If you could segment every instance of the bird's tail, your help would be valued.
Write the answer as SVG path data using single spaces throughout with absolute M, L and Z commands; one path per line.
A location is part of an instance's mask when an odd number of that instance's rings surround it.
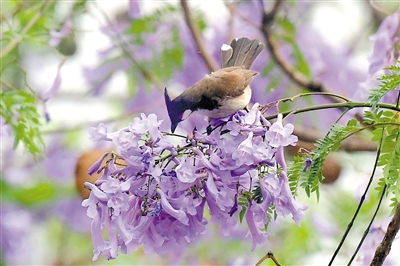
M 246 69 L 250 69 L 251 66 L 254 62 L 257 57 L 264 48 L 264 44 L 257 40 L 251 40 L 245 37 L 241 38 L 235 39 L 231 42 L 231 45 L 223 45 L 221 49 L 222 59 L 222 68 L 230 67 L 235 66 L 241 66 L 243 65 Z

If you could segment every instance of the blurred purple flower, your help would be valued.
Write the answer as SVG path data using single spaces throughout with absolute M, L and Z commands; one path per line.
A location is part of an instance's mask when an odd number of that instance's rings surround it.
M 74 180 L 75 174 L 75 167 L 77 160 L 77 153 L 67 149 L 63 143 L 61 137 L 55 137 L 47 146 L 46 153 L 46 157 L 43 161 L 42 164 L 44 168 L 44 173 L 52 179 L 64 184 L 70 184 Z
M 63 60 L 59 65 L 58 67 L 56 76 L 52 85 L 49 89 L 42 92 L 41 94 L 41 98 L 43 102 L 44 108 L 44 114 L 47 122 L 51 121 L 50 120 L 50 115 L 47 109 L 46 102 L 50 99 L 54 97 L 58 92 L 60 88 L 62 80 L 61 73 L 61 68 L 65 62 L 65 60 Z
M 373 257 L 378 246 L 381 242 L 386 232 L 385 227 L 386 229 L 390 221 L 390 216 L 378 225 L 376 224 L 371 227 L 365 240 L 359 251 L 359 252 L 354 262 L 354 265 L 370 265 L 372 261 Z M 383 265 L 397 265 L 398 259 L 399 259 L 398 254 L 394 251 L 399 250 L 395 247 L 399 246 L 400 240 L 400 234 L 397 234 L 393 242 L 391 251 L 388 255 L 384 261 Z
M 29 262 L 35 261 L 35 251 L 32 247 L 32 239 L 30 239 L 31 230 L 33 230 L 33 218 L 28 211 L 20 208 L 15 205 L 2 203 L 0 207 L 1 209 L 0 229 L 1 235 L 0 239 L 1 243 L 0 248 L 2 254 L 1 258 L 3 262 L 9 265 L 23 265 Z
M 81 199 L 77 197 L 71 198 L 66 197 L 61 200 L 57 202 L 52 206 L 52 212 L 56 215 L 62 220 L 64 224 L 68 226 L 72 229 L 77 232 L 86 233 L 90 233 L 90 226 L 91 220 L 86 214 L 86 209 L 81 206 Z
M 129 0 L 129 16 L 134 19 L 139 18 L 141 15 L 141 11 L 139 3 L 141 3 L 137 0 Z
M 83 69 L 83 74 L 88 84 L 92 86 L 93 95 L 98 96 L 103 92 L 104 88 L 110 80 L 116 70 L 126 70 L 130 68 L 130 63 L 127 59 L 123 58 L 123 59 L 114 60 L 110 62 L 106 62 L 102 65 L 94 69 L 86 68 Z
M 400 52 L 396 51 L 395 44 L 399 42 L 399 36 L 397 35 L 400 25 L 400 10 L 398 10 L 383 21 L 375 34 L 370 38 L 374 43 L 373 51 L 368 60 L 370 64 L 369 69 L 369 76 L 359 83 L 356 91 L 354 92 L 353 97 L 356 100 L 366 101 L 370 90 L 379 86 L 378 77 L 385 72 L 384 68 L 390 65 L 398 65 L 397 61 L 400 57 Z M 397 98 L 398 93 L 394 91 L 391 91 L 382 98 L 382 102 L 394 102 Z
M 394 44 L 398 42 L 399 38 L 398 34 L 400 25 L 400 9 L 394 13 L 383 20 L 377 31 L 374 35 L 370 36 L 370 40 L 374 42 L 373 52 L 372 53 L 368 60 L 370 64 L 369 69 L 369 75 L 372 76 L 380 70 L 389 65 L 391 58 L 393 58 L 393 62 L 399 58 L 394 57 L 393 52 Z

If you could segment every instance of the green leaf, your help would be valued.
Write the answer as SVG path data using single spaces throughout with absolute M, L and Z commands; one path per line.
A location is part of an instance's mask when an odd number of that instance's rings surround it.
M 25 188 L 23 187 L 16 187 L 10 186 L 1 179 L 0 185 L 3 196 L 3 200 L 7 201 L 11 201 L 15 202 L 16 201 L 23 205 L 30 206 L 48 201 L 49 201 L 55 197 L 57 188 L 56 188 L 55 184 L 49 182 L 43 181 L 34 185 L 35 186 Z
M 290 169 L 291 173 L 295 175 L 290 177 L 293 183 L 293 178 L 299 178 L 301 183 L 300 186 L 304 188 L 308 197 L 314 192 L 316 193 L 317 199 L 319 199 L 319 185 L 323 180 L 322 169 L 324 165 L 325 161 L 327 157 L 330 153 L 336 151 L 340 147 L 340 143 L 353 133 L 359 130 L 356 119 L 352 119 L 344 126 L 338 124 L 334 124 L 325 138 L 318 140 L 315 144 L 316 148 L 311 152 L 309 156 L 303 156 L 298 158 L 295 163 L 292 169 Z M 305 164 L 307 159 L 311 157 L 312 163 L 307 173 L 307 177 L 302 177 L 301 172 Z
M 147 17 L 143 17 L 141 18 L 140 18 L 133 20 L 128 30 L 128 33 L 135 34 L 139 34 L 147 32 L 151 32 L 155 30 L 155 26 L 151 18 Z

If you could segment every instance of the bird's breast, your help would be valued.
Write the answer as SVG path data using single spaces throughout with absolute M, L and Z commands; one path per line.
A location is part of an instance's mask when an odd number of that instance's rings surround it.
M 236 97 L 225 97 L 219 100 L 218 105 L 219 103 L 219 107 L 212 110 L 200 109 L 198 111 L 207 116 L 213 118 L 220 118 L 228 116 L 244 108 L 249 104 L 251 97 L 251 90 L 249 86 L 247 86 L 241 95 Z

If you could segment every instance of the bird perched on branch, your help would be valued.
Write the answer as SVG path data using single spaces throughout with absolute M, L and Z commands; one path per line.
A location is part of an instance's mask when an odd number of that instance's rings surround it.
M 240 38 L 232 41 L 230 46 L 225 44 L 221 47 L 222 63 L 222 68 L 207 75 L 202 79 L 173 100 L 170 99 L 166 87 L 164 93 L 166 105 L 171 122 L 171 131 L 174 132 L 177 126 L 184 118 L 184 113 L 189 109 L 191 112 L 198 111 L 206 115 L 211 118 L 221 118 L 231 115 L 239 110 L 244 108 L 249 104 L 251 97 L 251 90 L 249 84 L 258 73 L 249 69 L 259 54 L 264 48 L 264 44 L 257 40 L 250 40 L 247 38 Z

